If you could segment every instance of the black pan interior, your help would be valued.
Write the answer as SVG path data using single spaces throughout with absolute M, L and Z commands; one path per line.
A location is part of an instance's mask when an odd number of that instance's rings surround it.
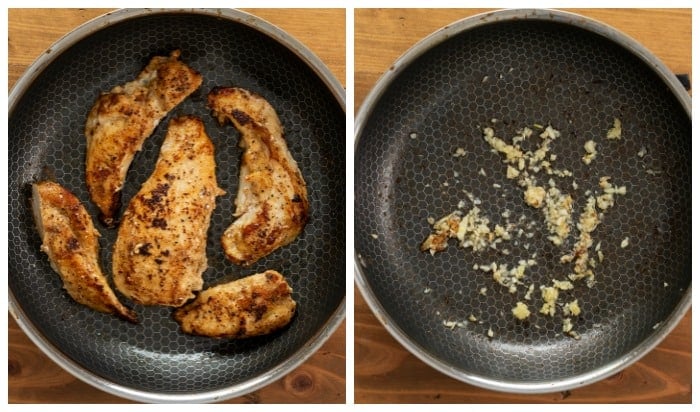
M 87 370 L 114 383 L 142 391 L 169 394 L 202 393 L 241 384 L 259 376 L 306 349 L 304 345 L 328 327 L 329 319 L 343 302 L 345 294 L 344 253 L 344 157 L 345 111 L 326 85 L 306 63 L 274 39 L 246 25 L 206 14 L 150 14 L 111 25 L 85 38 L 57 57 L 38 77 L 19 100 L 9 118 L 9 289 L 29 321 L 60 351 Z M 107 274 L 111 271 L 111 250 L 117 233 L 97 224 L 95 207 L 90 203 L 84 180 L 85 139 L 83 129 L 86 116 L 98 94 L 133 79 L 153 55 L 166 54 L 175 48 L 182 50 L 182 60 L 203 74 L 203 86 L 163 120 L 131 165 L 122 199 L 125 206 L 152 171 L 170 118 L 189 113 L 201 117 L 215 146 L 218 183 L 227 193 L 218 199 L 210 228 L 207 252 L 210 266 L 204 274 L 205 287 L 273 268 L 288 276 L 299 311 L 287 329 L 269 336 L 244 340 L 217 340 L 181 334 L 169 308 L 136 306 L 122 296 L 122 300 L 137 311 L 140 323 L 136 325 L 92 311 L 73 302 L 62 289 L 60 279 L 51 269 L 45 254 L 39 251 L 40 242 L 28 205 L 28 185 L 47 173 L 76 194 L 89 209 L 101 234 L 101 260 Z M 237 131 L 231 126 L 219 126 L 205 107 L 207 94 L 214 86 L 239 86 L 259 93 L 272 104 L 284 124 L 289 149 L 297 160 L 308 185 L 311 209 L 310 222 L 297 240 L 246 269 L 226 261 L 218 240 L 232 220 L 233 202 L 237 191 L 240 156 Z
M 588 372 L 613 362 L 640 345 L 672 314 L 691 285 L 691 119 L 664 81 L 635 55 L 614 42 L 589 31 L 553 21 L 527 20 L 495 23 L 464 31 L 425 52 L 394 78 L 368 114 L 355 147 L 355 245 L 359 270 L 379 308 L 418 350 L 464 375 L 508 382 L 553 382 Z M 576 340 L 563 334 L 561 310 L 552 318 L 536 314 L 526 324 L 515 319 L 509 311 L 526 292 L 522 288 L 515 294 L 496 284 L 488 273 L 473 269 L 473 264 L 506 263 L 511 267 L 536 252 L 538 264 L 530 269 L 525 283 L 545 284 L 564 267 L 558 261 L 564 250 L 570 250 L 577 232 L 560 250 L 547 240 L 540 212 L 522 202 L 522 190 L 506 177 L 502 157 L 491 151 L 482 136 L 482 127 L 493 126 L 497 135 L 509 141 L 519 128 L 533 124 L 551 125 L 563 133 L 551 146 L 558 166 L 571 170 L 579 188 L 574 190 L 571 178 L 554 178 L 558 186 L 573 196 L 575 223 L 590 189 L 598 190 L 598 178 L 611 175 L 614 184 L 627 186 L 627 195 L 619 196 L 592 236 L 601 243 L 606 259 L 595 269 L 597 284 L 590 289 L 583 285 L 560 295 L 560 302 L 578 298 L 583 312 L 575 327 L 582 339 Z M 447 250 L 433 256 L 418 249 L 431 230 L 428 217 L 437 219 L 457 209 L 460 200 L 472 207 L 463 189 L 481 200 L 481 209 L 493 224 L 504 222 L 500 212 L 506 209 L 539 223 L 528 249 L 513 247 L 509 256 L 490 251 L 478 254 L 451 243 Z M 591 138 L 598 142 L 598 157 L 588 166 L 581 161 L 584 143 Z M 616 116 L 623 124 L 623 141 L 609 141 L 604 137 Z M 442 321 L 466 321 L 471 313 L 480 321 L 463 328 L 446 328 Z M 467 151 L 464 157 L 451 156 L 460 147 Z M 628 248 L 619 247 L 625 236 L 630 239 Z M 648 153 L 641 158 L 638 154 L 643 147 Z

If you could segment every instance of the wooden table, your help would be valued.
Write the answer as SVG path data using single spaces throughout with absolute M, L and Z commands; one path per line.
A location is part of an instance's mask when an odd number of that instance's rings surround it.
M 106 403 L 127 401 L 99 390 L 75 378 L 50 360 L 29 340 L 11 316 L 8 316 L 8 402 L 13 403 Z M 306 362 L 284 377 L 265 387 L 241 397 L 226 401 L 232 403 L 346 403 L 345 356 L 345 321 L 327 342 Z M 9 84 L 11 88 L 29 65 L 55 41 L 79 25 L 108 11 L 103 9 L 10 9 L 8 13 Z M 285 10 L 281 9 L 247 9 L 245 10 L 278 26 L 306 45 L 326 64 L 341 83 L 345 85 L 345 9 L 316 10 L 310 9 Z
M 355 294 L 354 333 L 355 403 L 532 403 L 536 402 L 569 403 L 621 402 L 664 403 L 691 403 L 691 315 L 690 311 L 670 335 L 654 350 L 638 362 L 612 377 L 580 389 L 559 393 L 540 395 L 515 395 L 490 391 L 462 383 L 436 371 L 409 353 L 384 329 L 371 312 L 357 290 Z M 355 113 L 373 85 L 398 57 L 419 40 L 436 30 L 457 20 L 486 10 L 422 9 L 358 9 L 354 11 L 355 29 Z M 660 58 L 675 73 L 691 74 L 691 10 L 571 10 L 611 25 L 638 40 Z

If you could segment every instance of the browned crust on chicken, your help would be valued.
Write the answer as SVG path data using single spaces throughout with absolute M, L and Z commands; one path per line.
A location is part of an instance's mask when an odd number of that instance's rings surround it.
M 135 313 L 120 303 L 107 281 L 98 263 L 99 247 L 99 233 L 95 228 L 91 218 L 77 197 L 65 188 L 54 182 L 45 181 L 33 184 L 33 211 L 38 230 L 42 240 L 41 250 L 47 254 L 52 267 L 61 277 L 65 290 L 75 301 L 97 311 L 117 315 L 131 322 L 137 322 L 137 317 Z
M 184 332 L 190 334 L 221 338 L 247 338 L 271 333 L 287 325 L 292 319 L 296 309 L 296 303 L 292 297 L 292 290 L 283 276 L 274 270 L 269 270 L 263 273 L 253 275 L 224 284 L 212 287 L 199 294 L 195 300 L 176 310 L 174 316 Z
M 86 167 L 86 180 L 91 198 L 100 211 L 100 221 L 110 227 L 115 226 L 120 205 L 121 192 L 127 172 L 135 154 L 141 149 L 143 143 L 152 133 L 162 118 L 201 85 L 202 76 L 179 60 L 180 50 L 175 50 L 168 56 L 154 56 L 134 81 L 113 88 L 110 92 L 101 94 L 88 114 L 85 129 L 87 140 Z
M 269 103 L 259 95 L 240 88 L 216 88 L 209 93 L 208 100 L 209 106 L 220 123 L 230 121 L 241 133 L 240 145 L 244 150 L 240 168 L 239 185 L 236 201 L 235 220 L 222 236 L 221 241 L 227 257 L 236 264 L 249 265 L 279 248 L 290 243 L 300 234 L 308 220 L 309 206 L 306 184 L 296 162 L 289 151 L 283 136 L 283 129 L 277 114 Z
M 119 291 L 139 303 L 146 305 L 180 306 L 194 296 L 194 292 L 202 289 L 202 273 L 207 269 L 206 244 L 210 219 L 215 207 L 215 199 L 224 193 L 217 185 L 215 171 L 214 146 L 205 131 L 202 121 L 192 115 L 171 119 L 154 172 L 130 201 L 119 228 L 113 256 L 113 271 L 115 284 Z

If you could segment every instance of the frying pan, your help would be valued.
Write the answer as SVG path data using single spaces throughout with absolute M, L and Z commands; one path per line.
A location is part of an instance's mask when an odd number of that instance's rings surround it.
M 671 331 L 691 305 L 691 133 L 690 98 L 671 72 L 658 59 L 632 39 L 610 27 L 571 13 L 546 10 L 505 10 L 458 21 L 429 36 L 407 51 L 376 84 L 359 110 L 355 130 L 355 255 L 357 287 L 378 319 L 400 343 L 425 363 L 458 380 L 493 390 L 523 393 L 555 392 L 580 387 L 617 372 L 646 354 Z M 521 189 L 505 177 L 505 163 L 483 140 L 482 129 L 488 125 L 508 141 L 523 125 L 550 124 L 563 134 L 551 147 L 558 165 L 571 171 L 576 181 L 555 177 L 556 184 L 574 198 L 574 222 L 590 189 L 596 190 L 600 176 L 611 176 L 613 182 L 627 187 L 592 235 L 606 256 L 595 270 L 597 283 L 589 288 L 583 283 L 559 295 L 562 302 L 577 298 L 583 311 L 575 323 L 580 340 L 563 334 L 561 308 L 553 318 L 535 313 L 524 323 L 510 314 L 517 301 L 524 301 L 525 287 L 512 294 L 475 266 L 497 262 L 513 266 L 521 259 L 536 256 L 537 265 L 527 270 L 525 284 L 550 284 L 554 274 L 566 275 L 558 259 L 573 246 L 573 236 L 559 249 L 548 240 L 540 212 L 524 204 Z M 492 249 L 480 254 L 453 244 L 433 256 L 418 247 L 432 231 L 427 219 L 444 217 L 465 202 L 465 212 L 473 206 L 465 192 L 469 192 L 492 223 L 504 223 L 503 210 L 537 223 L 525 249 L 523 240 L 506 255 Z M 581 161 L 584 143 L 592 138 L 598 142 L 599 156 L 588 166 Z M 615 117 L 622 121 L 624 139 L 615 143 L 604 138 Z M 457 148 L 464 148 L 464 156 L 453 156 Z M 629 238 L 628 247 L 621 247 L 622 239 Z
M 11 92 L 9 102 L 9 226 L 8 281 L 11 312 L 27 335 L 53 360 L 79 378 L 107 392 L 138 401 L 155 402 L 196 402 L 219 401 L 252 391 L 288 373 L 314 353 L 343 321 L 345 304 L 344 243 L 344 167 L 345 103 L 342 88 L 319 59 L 285 32 L 250 14 L 232 10 L 119 10 L 87 23 L 63 38 L 33 64 Z M 299 308 L 290 326 L 272 335 L 244 340 L 220 340 L 186 335 L 180 332 L 169 308 L 137 306 L 122 296 L 122 300 L 137 311 L 140 322 L 137 326 L 80 306 L 68 298 L 40 246 L 28 202 L 28 185 L 48 174 L 75 193 L 95 218 L 97 209 L 90 203 L 84 181 L 85 138 L 82 132 L 86 114 L 100 92 L 133 79 L 154 54 L 164 54 L 179 47 L 183 60 L 204 75 L 203 86 L 164 119 L 133 161 L 122 196 L 125 206 L 154 168 L 169 117 L 192 113 L 202 118 L 216 149 L 218 183 L 228 193 L 218 199 L 209 233 L 207 249 L 209 267 L 204 274 L 205 287 L 273 268 L 287 276 Z M 307 182 L 311 208 L 310 221 L 298 239 L 245 269 L 226 261 L 218 239 L 231 222 L 241 153 L 235 128 L 219 126 L 206 108 L 206 95 L 214 86 L 238 85 L 263 95 L 277 111 L 284 126 L 288 145 Z M 108 274 L 116 232 L 97 225 L 101 233 L 101 261 Z

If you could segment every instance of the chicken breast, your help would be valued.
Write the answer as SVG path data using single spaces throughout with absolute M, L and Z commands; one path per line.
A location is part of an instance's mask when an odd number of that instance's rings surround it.
M 263 273 L 253 275 L 224 284 L 212 287 L 203 292 L 193 301 L 175 311 L 173 315 L 185 333 L 220 338 L 247 338 L 271 333 L 287 325 L 293 317 L 297 305 L 291 296 L 292 290 L 283 276 L 274 270 L 268 270 Z
M 128 169 L 135 155 L 141 148 L 143 143 L 152 133 L 163 117 L 201 85 L 202 76 L 179 60 L 180 50 L 175 50 L 168 56 L 155 56 L 134 81 L 118 86 L 98 97 L 87 117 L 85 132 L 87 139 L 86 168 L 86 180 L 91 199 L 100 211 L 99 220 L 110 228 L 117 225 L 117 214 L 120 207 L 120 193 L 125 181 Z
M 215 170 L 214 147 L 206 133 L 202 121 L 194 116 L 185 116 L 171 120 L 153 173 L 130 202 L 120 224 L 113 254 L 113 273 L 115 285 L 123 294 L 141 304 L 150 305 L 180 306 L 194 296 L 193 292 L 201 290 L 203 283 L 202 274 L 207 268 L 206 244 L 211 215 L 215 208 L 216 197 L 225 193 L 217 185 Z
M 238 191 L 235 201 L 236 209 L 234 215 L 236 219 L 223 235 L 221 241 L 227 257 L 236 264 L 249 265 L 279 248 L 290 243 L 300 234 L 308 220 L 309 208 L 306 184 L 296 162 L 289 151 L 283 136 L 283 128 L 275 111 L 267 101 L 257 94 L 238 88 L 215 88 L 208 96 L 209 106 L 220 123 L 230 120 L 241 133 L 240 146 L 244 149 L 240 170 Z
M 47 254 L 52 268 L 60 275 L 65 289 L 75 301 L 97 311 L 117 315 L 131 322 L 137 322 L 137 315 L 121 303 L 116 296 L 104 275 L 98 262 L 99 246 L 99 233 L 95 228 L 89 214 L 76 196 L 58 183 L 46 181 L 33 184 L 33 195 L 32 202 L 35 221 L 42 241 L 41 250 Z

